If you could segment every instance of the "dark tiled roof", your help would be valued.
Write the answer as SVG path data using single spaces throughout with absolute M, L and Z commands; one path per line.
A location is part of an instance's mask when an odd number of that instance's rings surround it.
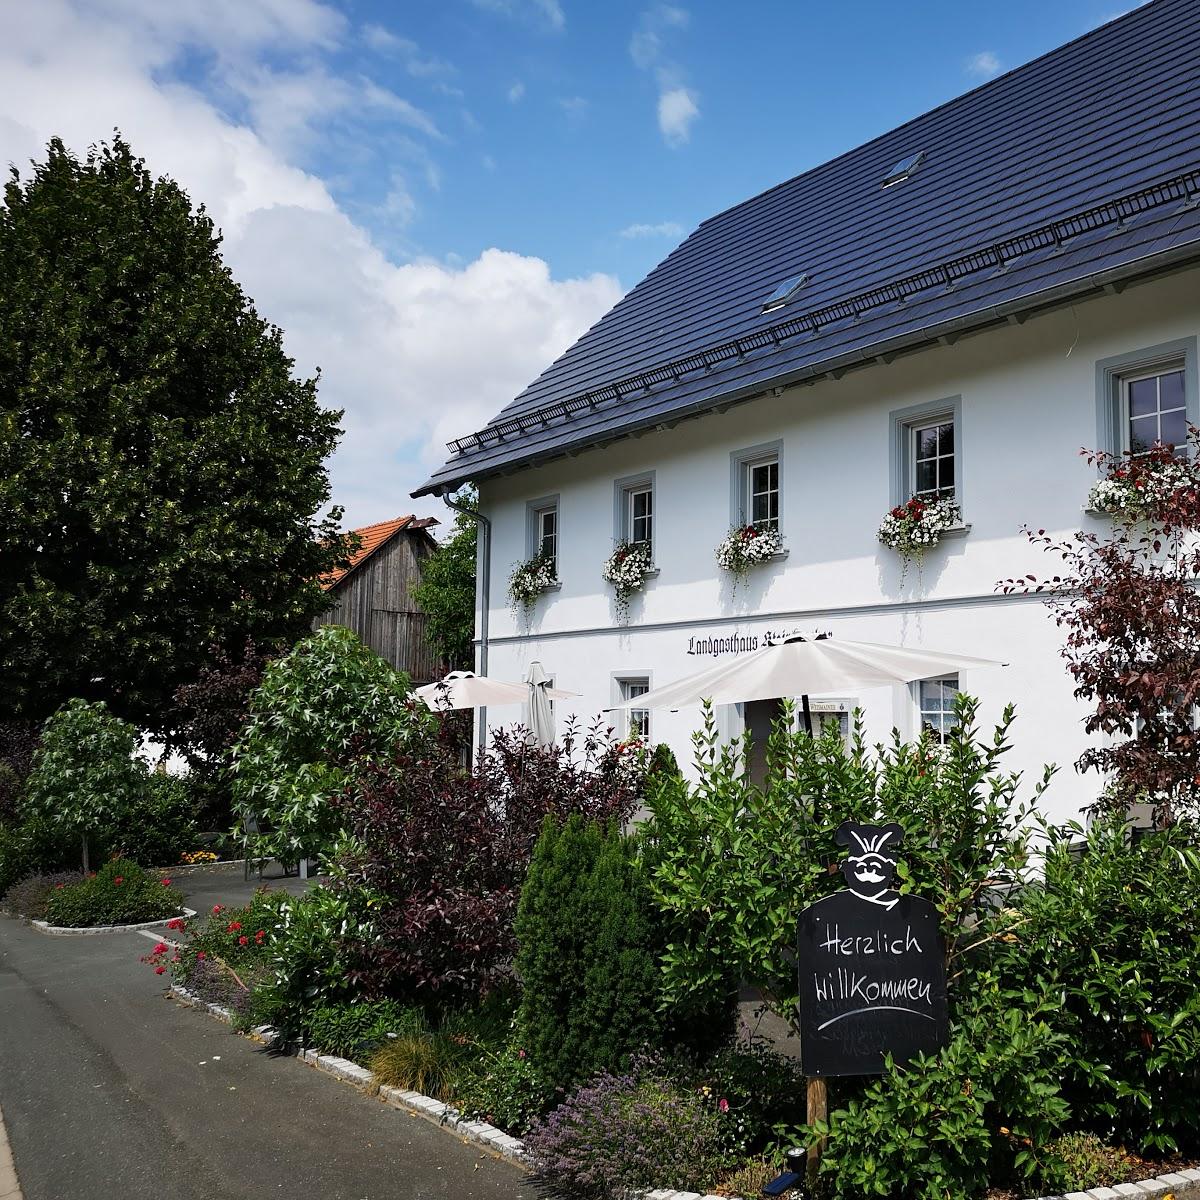
M 405 529 L 415 530 L 426 529 L 439 523 L 436 518 L 419 519 L 410 514 L 401 517 L 360 528 L 353 531 L 360 538 L 360 545 L 346 568 L 338 569 L 321 578 L 320 582 L 323 589 L 328 590 L 334 587 L 372 555 L 389 542 L 396 534 Z
M 1002 316 L 1200 255 L 1200 8 L 1198 0 L 1154 0 L 1137 10 L 825 164 L 709 219 L 484 429 L 451 445 L 454 457 L 415 494 L 491 474 L 760 393 L 771 384 L 814 377 L 998 319 Z M 762 302 L 784 278 L 802 273 L 810 280 L 789 306 L 763 315 Z M 893 164 L 920 150 L 927 156 L 913 177 L 885 190 L 880 183 Z

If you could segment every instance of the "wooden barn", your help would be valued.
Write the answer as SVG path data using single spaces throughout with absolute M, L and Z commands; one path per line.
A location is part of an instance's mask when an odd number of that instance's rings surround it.
M 425 637 L 425 616 L 411 594 L 411 586 L 421 579 L 423 561 L 438 546 L 428 529 L 439 521 L 408 515 L 355 530 L 362 542 L 349 567 L 325 578 L 321 583 L 331 598 L 331 609 L 314 621 L 314 628 L 324 624 L 340 624 L 353 630 L 363 641 L 391 664 L 409 674 L 415 686 L 440 677 L 439 664 Z

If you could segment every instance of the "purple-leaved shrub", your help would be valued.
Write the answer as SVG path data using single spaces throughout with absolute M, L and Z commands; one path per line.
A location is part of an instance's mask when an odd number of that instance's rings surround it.
M 618 1075 L 603 1073 L 569 1095 L 561 1105 L 531 1126 L 524 1141 L 535 1169 L 559 1189 L 582 1200 L 619 1200 L 635 1189 L 651 1187 L 705 1191 L 722 1165 L 718 1112 L 693 1090 L 683 1090 L 666 1077 L 658 1064 L 648 1060 L 636 1065 L 633 1073 Z

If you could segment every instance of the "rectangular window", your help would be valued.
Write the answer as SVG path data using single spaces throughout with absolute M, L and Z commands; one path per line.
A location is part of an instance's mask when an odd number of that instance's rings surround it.
M 529 502 L 527 506 L 527 537 L 526 556 L 531 559 L 540 555 L 549 559 L 554 575 L 558 577 L 559 521 L 559 503 L 557 495 Z
M 890 412 L 890 487 L 893 505 L 902 505 L 915 496 L 930 500 L 937 497 L 951 499 L 961 508 L 963 504 L 963 484 L 962 401 L 960 396 L 951 396 Z
M 1190 337 L 1133 350 L 1096 362 L 1097 447 L 1115 456 L 1127 451 L 1137 454 L 1144 453 L 1157 441 L 1175 445 L 1180 454 L 1186 453 L 1187 424 L 1200 424 L 1200 384 L 1197 363 L 1197 338 Z
M 632 488 L 627 492 L 628 512 L 628 542 L 635 544 L 643 543 L 653 546 L 653 492 L 650 487 Z
M 746 501 L 744 509 L 747 523 L 763 528 L 777 529 L 779 525 L 780 498 L 779 475 L 779 462 L 776 456 L 746 463 Z
M 919 716 L 921 731 L 928 731 L 938 743 L 944 743 L 956 724 L 954 705 L 959 688 L 957 674 L 936 679 L 920 681 L 917 685 Z
M 934 499 L 939 497 L 952 498 L 955 491 L 955 429 L 953 420 L 943 420 L 928 424 L 922 423 L 910 427 L 912 462 L 911 470 L 912 494 L 923 498 Z
M 1183 363 L 1168 365 L 1149 372 L 1127 375 L 1120 377 L 1121 419 L 1126 438 L 1125 448 L 1136 454 L 1146 453 L 1156 442 L 1175 445 L 1178 453 L 1185 456 L 1187 448 L 1187 409 L 1185 396 Z
M 649 742 L 650 738 L 650 709 L 630 708 L 627 712 L 627 736 Z M 631 677 L 619 680 L 620 694 L 622 702 L 632 700 L 647 693 L 650 689 L 648 677 Z

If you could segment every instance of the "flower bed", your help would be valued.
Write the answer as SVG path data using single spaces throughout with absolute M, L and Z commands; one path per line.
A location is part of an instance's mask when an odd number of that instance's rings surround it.
M 86 928 L 144 924 L 172 918 L 183 910 L 183 897 L 169 879 L 150 875 L 130 860 L 114 859 L 98 872 L 75 883 L 58 883 L 50 894 L 45 906 L 47 925 L 68 928 Z

